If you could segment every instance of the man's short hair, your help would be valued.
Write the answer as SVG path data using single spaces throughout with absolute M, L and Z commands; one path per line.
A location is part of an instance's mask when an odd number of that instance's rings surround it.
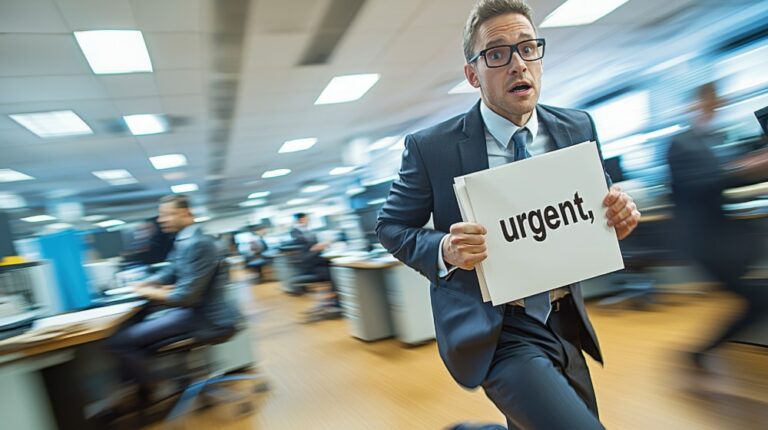
M 173 203 L 176 208 L 181 209 L 190 209 L 189 197 L 183 194 L 171 194 L 173 195 L 168 195 L 161 198 L 160 201 L 161 204 Z
M 294 214 L 294 219 L 297 221 L 301 219 L 306 217 L 307 215 L 308 214 L 301 212 L 303 213 L 298 213 Z
M 464 28 L 463 39 L 463 48 L 466 62 L 470 60 L 474 54 L 473 52 L 478 28 L 485 22 L 495 17 L 512 13 L 523 15 L 531 24 L 536 32 L 536 28 L 533 22 L 533 11 L 524 1 L 518 0 L 479 0 L 470 13 Z

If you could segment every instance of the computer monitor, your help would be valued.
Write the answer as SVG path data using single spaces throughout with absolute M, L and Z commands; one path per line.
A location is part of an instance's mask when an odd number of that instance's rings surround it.
M 4 212 L 0 212 L 0 260 L 4 257 L 9 256 L 13 256 L 17 255 L 12 236 L 10 226 L 8 215 Z
M 765 134 L 768 136 L 768 106 L 765 107 L 755 112 L 755 115 Z

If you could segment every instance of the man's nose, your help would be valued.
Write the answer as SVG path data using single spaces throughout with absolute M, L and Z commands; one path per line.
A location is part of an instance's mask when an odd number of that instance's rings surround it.
M 527 64 L 517 52 L 513 52 L 511 61 L 507 71 L 511 74 L 523 74 L 527 69 Z

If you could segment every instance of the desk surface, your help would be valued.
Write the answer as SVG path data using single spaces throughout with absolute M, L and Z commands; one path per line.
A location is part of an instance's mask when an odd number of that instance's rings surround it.
M 56 316 L 51 319 L 55 322 L 40 326 L 20 335 L 0 341 L 0 362 L 6 362 L 67 348 L 104 339 L 113 333 L 119 325 L 137 312 L 141 301 L 131 305 L 114 305 L 113 312 L 109 312 L 111 307 L 100 308 Z M 55 323 L 58 318 L 61 324 Z

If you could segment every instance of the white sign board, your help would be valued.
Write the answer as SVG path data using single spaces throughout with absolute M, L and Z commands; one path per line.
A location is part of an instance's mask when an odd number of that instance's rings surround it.
M 615 230 L 607 225 L 602 202 L 608 191 L 595 142 L 587 142 L 538 156 L 456 178 L 454 186 L 464 220 L 482 225 L 488 230 L 486 239 L 489 257 L 476 268 L 484 299 L 498 305 L 624 268 Z

